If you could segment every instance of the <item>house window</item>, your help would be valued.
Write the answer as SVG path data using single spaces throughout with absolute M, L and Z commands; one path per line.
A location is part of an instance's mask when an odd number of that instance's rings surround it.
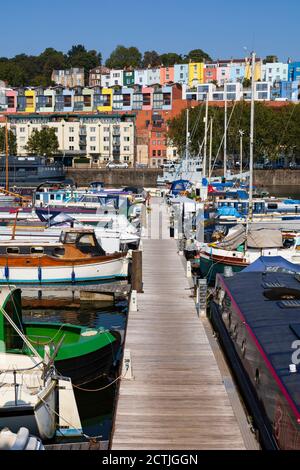
M 91 133 L 95 133 L 96 132 L 96 128 L 95 127 L 91 127 L 90 130 Z
M 124 151 L 129 151 L 130 149 L 130 147 L 128 146 L 124 146 Z
M 69 133 L 74 133 L 74 127 L 70 127 L 69 129 Z
M 92 142 L 96 142 L 96 137 L 90 137 L 90 141 Z
M 90 149 L 90 151 L 96 151 L 96 147 L 95 146 L 91 146 Z
M 74 146 L 69 146 L 69 150 L 74 151 Z
M 70 137 L 69 138 L 69 142 L 74 142 L 74 137 L 72 136 Z
M 131 141 L 130 140 L 130 137 L 124 137 L 124 141 L 127 142 Z
M 156 150 L 153 150 L 152 153 L 152 157 L 156 157 Z
M 104 146 L 104 151 L 109 151 L 109 146 Z
M 109 140 L 109 137 L 105 137 L 107 136 L 103 137 L 103 141 L 106 142 L 110 141 Z
M 20 129 L 20 133 L 24 133 L 26 130 L 26 128 L 25 127 L 21 127 Z

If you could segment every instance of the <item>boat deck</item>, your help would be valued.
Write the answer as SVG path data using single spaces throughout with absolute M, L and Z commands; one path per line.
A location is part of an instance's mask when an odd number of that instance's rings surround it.
M 181 258 L 177 253 L 176 241 L 169 238 L 168 218 L 167 209 L 162 200 L 158 198 L 153 198 L 151 215 L 143 242 L 143 270 L 144 294 L 138 294 L 138 312 L 130 311 L 127 328 L 125 351 L 130 351 L 133 379 L 121 379 L 111 445 L 111 450 L 129 450 L 146 449 L 150 450 L 203 449 L 244 449 L 248 446 L 239 425 L 240 419 L 236 416 L 203 323 L 197 315 L 191 288 L 185 274 Z

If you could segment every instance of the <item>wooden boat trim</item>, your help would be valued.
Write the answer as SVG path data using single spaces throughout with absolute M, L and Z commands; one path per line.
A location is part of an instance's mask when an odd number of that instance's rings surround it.
M 39 267 L 62 266 L 78 265 L 103 264 L 108 263 L 115 260 L 119 260 L 126 259 L 126 255 L 118 253 L 114 255 L 100 256 L 81 258 L 60 258 L 48 255 L 37 256 L 23 255 L 10 255 L 0 256 L 0 266 L 17 267 Z

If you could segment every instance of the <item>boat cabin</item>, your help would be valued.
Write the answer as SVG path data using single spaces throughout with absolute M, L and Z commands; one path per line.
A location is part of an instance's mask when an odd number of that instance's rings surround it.
M 43 240 L 37 240 L 36 242 L 15 240 L 2 241 L 0 244 L 0 255 L 13 256 L 24 255 L 28 255 L 32 257 L 40 257 L 46 255 L 58 258 L 76 258 L 96 256 L 105 256 L 105 252 L 100 245 L 96 237 L 93 229 L 70 229 L 72 228 L 63 230 L 60 236 L 59 242 Z

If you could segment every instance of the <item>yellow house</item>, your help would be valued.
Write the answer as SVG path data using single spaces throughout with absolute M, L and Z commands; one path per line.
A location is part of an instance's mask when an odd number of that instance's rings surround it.
M 262 65 L 261 61 L 255 63 L 255 81 L 257 81 L 261 80 L 262 72 L 261 73 Z M 249 62 L 246 64 L 245 71 L 245 78 L 250 80 L 252 76 L 252 66 L 251 62 Z
M 200 63 L 192 62 L 190 63 L 189 64 L 189 86 L 191 87 L 197 84 L 198 83 L 204 83 L 204 63 Z
M 102 105 L 98 106 L 97 105 L 97 110 L 101 112 L 103 112 L 112 111 L 113 107 L 113 90 L 109 88 L 103 88 L 102 91 Z
M 35 104 L 36 98 L 36 94 L 34 90 L 26 90 L 25 93 L 26 101 L 25 112 L 30 113 L 34 113 L 36 110 L 36 102 Z

